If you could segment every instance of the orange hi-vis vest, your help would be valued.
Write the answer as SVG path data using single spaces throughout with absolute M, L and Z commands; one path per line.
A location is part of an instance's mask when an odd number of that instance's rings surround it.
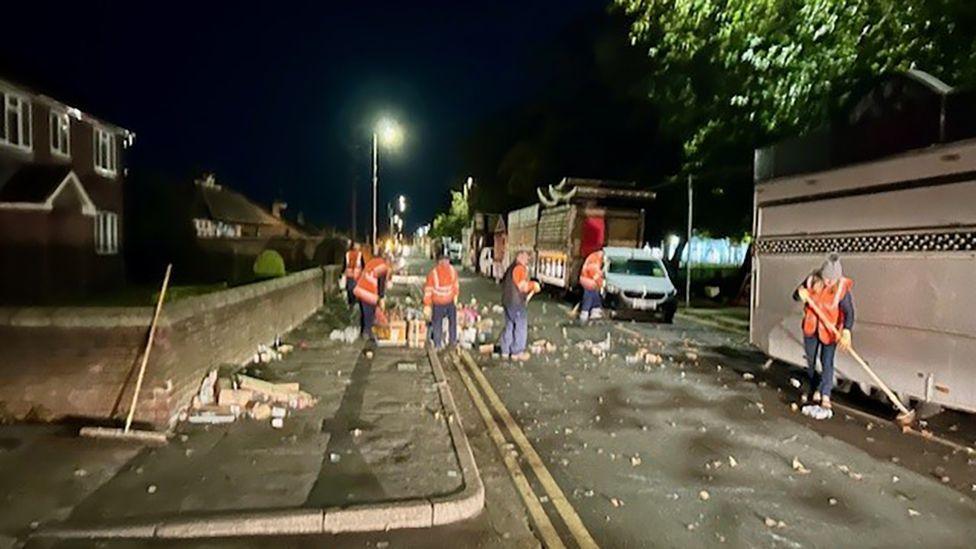
M 452 265 L 439 262 L 430 272 L 426 278 L 423 301 L 424 305 L 447 305 L 453 303 L 455 299 L 459 294 L 459 284 L 457 272 Z
M 382 258 L 377 257 L 372 259 L 367 262 L 358 279 L 353 293 L 361 302 L 373 305 L 376 305 L 379 301 L 379 287 L 378 282 L 379 278 L 387 275 L 390 270 L 389 264 Z
M 598 291 L 602 286 L 604 281 L 603 266 L 603 251 L 596 251 L 588 255 L 581 270 L 579 281 L 581 285 L 585 290 Z
M 363 255 L 361 251 L 357 250 L 350 250 L 346 252 L 345 258 L 346 264 L 345 273 L 345 277 L 355 280 L 359 277 L 362 267 Z
M 836 328 L 838 332 L 842 331 L 844 320 L 839 304 L 853 287 L 853 281 L 843 276 L 839 281 L 833 284 L 824 286 L 822 290 L 816 292 L 812 286 L 812 279 L 808 278 L 805 285 L 810 294 L 810 298 L 819 308 L 829 322 Z M 810 337 L 817 333 L 819 341 L 826 345 L 836 344 L 838 338 L 834 332 L 821 322 L 817 313 L 807 304 L 804 308 L 804 315 L 802 326 L 804 335 Z

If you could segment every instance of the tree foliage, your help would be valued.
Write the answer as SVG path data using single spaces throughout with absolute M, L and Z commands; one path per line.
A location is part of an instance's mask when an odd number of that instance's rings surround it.
M 726 0 L 614 0 L 632 18 L 631 41 L 645 50 L 654 65 L 649 75 L 650 97 L 665 113 L 665 127 L 684 143 L 685 169 L 698 170 L 715 162 L 710 158 L 723 148 L 739 143 L 751 145 L 786 135 L 800 133 L 824 124 L 858 84 L 889 71 L 921 69 L 951 84 L 971 84 L 976 76 L 976 64 L 971 63 L 976 35 L 976 3 L 968 0 Z
M 470 218 L 468 202 L 468 194 L 465 189 L 464 191 L 451 191 L 451 204 L 448 211 L 437 215 L 434 219 L 431 227 L 430 236 L 435 237 L 443 237 L 460 238 L 462 229 L 470 224 Z

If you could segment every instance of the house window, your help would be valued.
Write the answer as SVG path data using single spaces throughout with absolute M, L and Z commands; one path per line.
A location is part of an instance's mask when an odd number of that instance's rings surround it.
M 50 123 L 50 141 L 52 153 L 58 154 L 64 156 L 69 156 L 70 152 L 69 138 L 70 134 L 70 119 L 67 113 L 51 110 L 49 119 Z
M 31 103 L 24 97 L 10 92 L 0 91 L 0 143 L 9 145 L 26 150 L 31 150 Z
M 103 175 L 114 177 L 117 172 L 117 158 L 116 135 L 106 130 L 99 128 L 95 128 L 94 133 L 94 145 L 95 165 L 96 171 Z
M 106 211 L 99 211 L 96 216 L 95 221 L 95 247 L 96 253 L 103 255 L 109 255 L 118 253 L 118 218 L 117 214 Z

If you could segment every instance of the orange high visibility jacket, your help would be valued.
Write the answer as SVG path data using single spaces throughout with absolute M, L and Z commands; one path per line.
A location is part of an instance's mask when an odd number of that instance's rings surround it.
M 827 319 L 839 332 L 844 328 L 844 315 L 840 307 L 840 303 L 853 287 L 853 280 L 843 277 L 838 281 L 830 286 L 825 285 L 822 290 L 818 291 L 813 290 L 812 278 L 808 278 L 805 285 L 810 294 L 810 299 L 816 304 Z M 836 343 L 838 338 L 828 327 L 821 322 L 817 314 L 809 305 L 805 305 L 802 327 L 804 335 L 808 337 L 816 334 L 821 343 L 828 345 Z
M 445 305 L 452 304 L 459 294 L 459 283 L 457 273 L 453 266 L 447 263 L 438 262 L 436 266 L 431 270 L 426 279 L 424 290 L 423 304 L 428 306 L 432 304 L 439 305 Z
M 541 287 L 539 283 L 531 280 L 529 276 L 528 270 L 524 265 L 518 264 L 513 268 L 512 277 L 513 282 L 521 294 L 529 294 L 531 291 L 537 293 L 541 291 Z
M 363 268 L 363 255 L 361 251 L 357 250 L 348 250 L 345 255 L 345 276 L 353 280 L 357 280 Z
M 593 252 L 587 256 L 581 270 L 579 281 L 582 287 L 586 290 L 593 290 L 597 291 L 602 287 L 604 282 L 603 265 L 603 250 Z
M 390 266 L 382 257 L 376 257 L 367 262 L 360 275 L 353 293 L 361 302 L 373 305 L 377 304 L 380 298 L 379 287 L 379 281 L 381 277 L 387 276 L 390 271 Z

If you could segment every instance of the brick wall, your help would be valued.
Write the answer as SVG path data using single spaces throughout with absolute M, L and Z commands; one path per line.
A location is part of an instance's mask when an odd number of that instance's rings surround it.
M 152 313 L 152 308 L 0 308 L 0 403 L 10 415 L 21 418 L 28 414 L 46 420 L 55 420 L 73 416 L 91 418 L 125 417 Z M 322 305 L 324 291 L 333 291 L 337 286 L 337 267 L 305 270 L 286 277 L 177 301 L 164 307 L 135 417 L 163 428 L 174 421 L 180 409 L 188 404 L 206 371 L 222 364 L 240 364 L 251 357 L 259 344 L 266 344 L 303 321 Z

